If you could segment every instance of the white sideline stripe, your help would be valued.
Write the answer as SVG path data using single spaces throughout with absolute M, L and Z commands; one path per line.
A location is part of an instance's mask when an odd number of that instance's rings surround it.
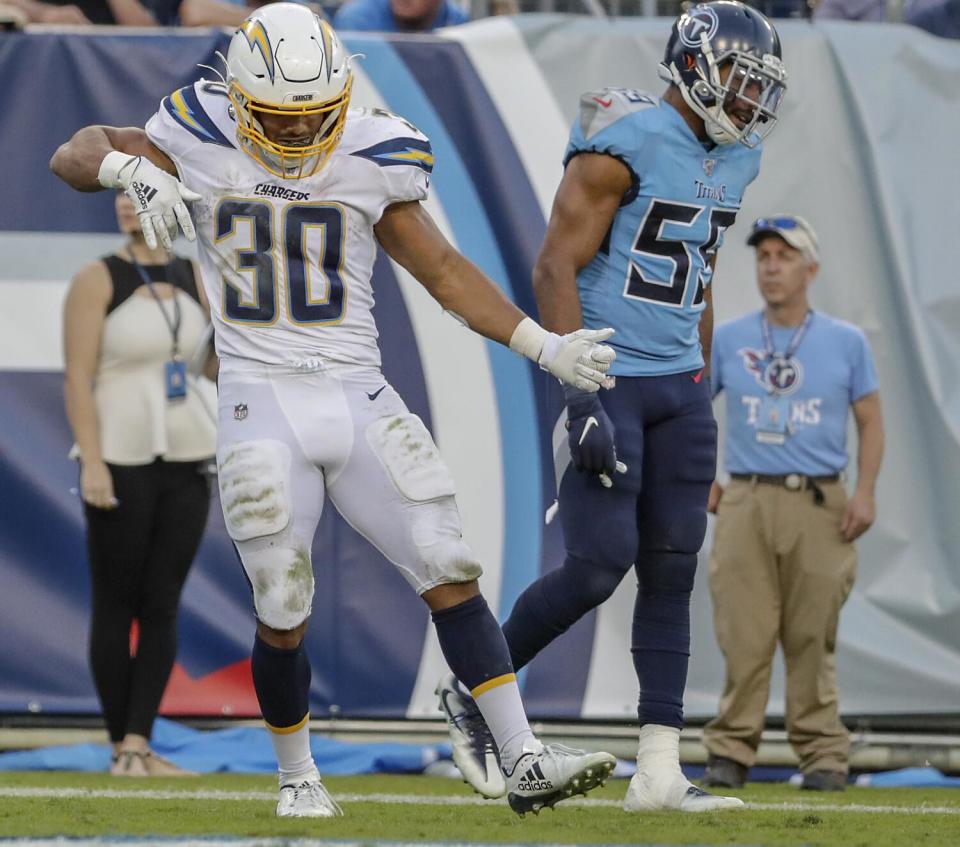
M 187 800 L 256 801 L 276 801 L 276 793 L 271 791 L 179 790 L 143 790 L 9 787 L 0 789 L 0 797 L 55 799 L 141 799 L 178 801 Z M 750 810 L 772 811 L 883 813 L 919 815 L 933 814 L 960 815 L 960 806 L 907 806 L 859 804 L 771 803 L 748 802 L 745 807 Z M 342 804 L 369 802 L 398 805 L 485 806 L 506 804 L 506 799 L 490 800 L 470 795 L 414 795 L 375 793 L 360 794 L 338 793 L 334 798 Z M 622 801 L 577 798 L 563 801 L 564 805 L 591 808 L 620 808 Z
M 372 847 L 471 847 L 529 847 L 529 843 L 497 843 L 493 844 L 473 842 L 404 842 L 380 840 L 351 841 L 290 838 L 230 838 L 222 836 L 211 838 L 205 836 L 167 837 L 150 836 L 137 837 L 74 838 L 69 836 L 56 838 L 36 839 L 4 839 L 0 842 L 6 847 L 13 845 L 17 847 L 142 847 L 146 844 L 157 844 L 181 847 Z M 576 845 L 538 844 L 537 847 L 576 847 Z M 639 845 L 635 847 L 661 847 L 658 845 Z

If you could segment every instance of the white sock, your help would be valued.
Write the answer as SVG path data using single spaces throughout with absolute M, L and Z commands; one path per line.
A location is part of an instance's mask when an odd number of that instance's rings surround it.
M 656 777 L 658 781 L 668 774 L 672 775 L 670 782 L 676 783 L 678 777 L 683 780 L 684 785 L 689 785 L 680 768 L 680 730 L 675 727 L 648 723 L 640 728 L 640 742 L 637 746 L 637 773 L 652 777 Z
M 526 752 L 537 751 L 542 747 L 530 728 L 524 709 L 515 674 L 511 673 L 489 680 L 474 689 L 471 693 L 494 738 L 500 753 L 501 767 L 506 771 L 512 771 L 517 760 Z
M 279 731 L 267 725 L 278 763 L 280 785 L 295 784 L 312 775 L 317 770 L 310 750 L 309 725 L 309 715 L 295 728 L 289 728 Z

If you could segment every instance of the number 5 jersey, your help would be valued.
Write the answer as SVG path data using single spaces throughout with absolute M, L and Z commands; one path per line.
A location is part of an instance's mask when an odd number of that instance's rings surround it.
M 377 247 L 373 228 L 389 204 L 426 199 L 434 160 L 428 139 L 404 120 L 383 110 L 349 109 L 341 142 L 320 172 L 301 180 L 275 177 L 239 148 L 225 86 L 204 79 L 166 97 L 145 128 L 149 139 L 172 159 L 184 184 L 202 197 L 190 206 L 198 237 L 202 277 L 216 330 L 218 356 L 285 365 L 320 360 L 380 367 L 378 335 L 372 313 L 374 302 L 371 278 Z
M 610 373 L 629 377 L 680 373 L 704 366 L 697 328 L 704 305 L 704 290 L 712 280 L 711 258 L 723 242 L 724 230 L 734 223 L 745 189 L 759 172 L 760 148 L 750 149 L 740 143 L 721 146 L 701 143 L 675 108 L 652 95 L 627 89 L 605 89 L 583 95 L 565 155 L 565 164 L 582 152 L 613 155 L 631 171 L 632 187 L 623 199 L 599 251 L 577 277 L 585 328 L 613 327 L 617 332 L 609 342 L 618 352 Z

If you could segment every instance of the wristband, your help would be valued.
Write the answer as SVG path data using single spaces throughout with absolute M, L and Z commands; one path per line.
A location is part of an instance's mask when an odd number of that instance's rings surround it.
M 140 158 L 114 149 L 106 155 L 101 162 L 98 174 L 98 179 L 101 185 L 105 188 L 126 189 L 129 184 Z M 133 167 L 128 169 L 127 174 L 123 173 L 133 163 Z
M 526 357 L 535 362 L 539 361 L 545 342 L 550 333 L 529 317 L 524 317 L 515 329 L 510 339 L 509 345 L 510 349 Z

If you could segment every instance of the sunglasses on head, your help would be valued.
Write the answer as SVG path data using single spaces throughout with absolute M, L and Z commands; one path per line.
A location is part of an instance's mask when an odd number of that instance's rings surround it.
M 755 221 L 752 226 L 754 231 L 770 229 L 783 229 L 788 230 L 800 227 L 799 223 L 796 219 L 788 217 L 780 217 L 776 218 L 760 218 Z

